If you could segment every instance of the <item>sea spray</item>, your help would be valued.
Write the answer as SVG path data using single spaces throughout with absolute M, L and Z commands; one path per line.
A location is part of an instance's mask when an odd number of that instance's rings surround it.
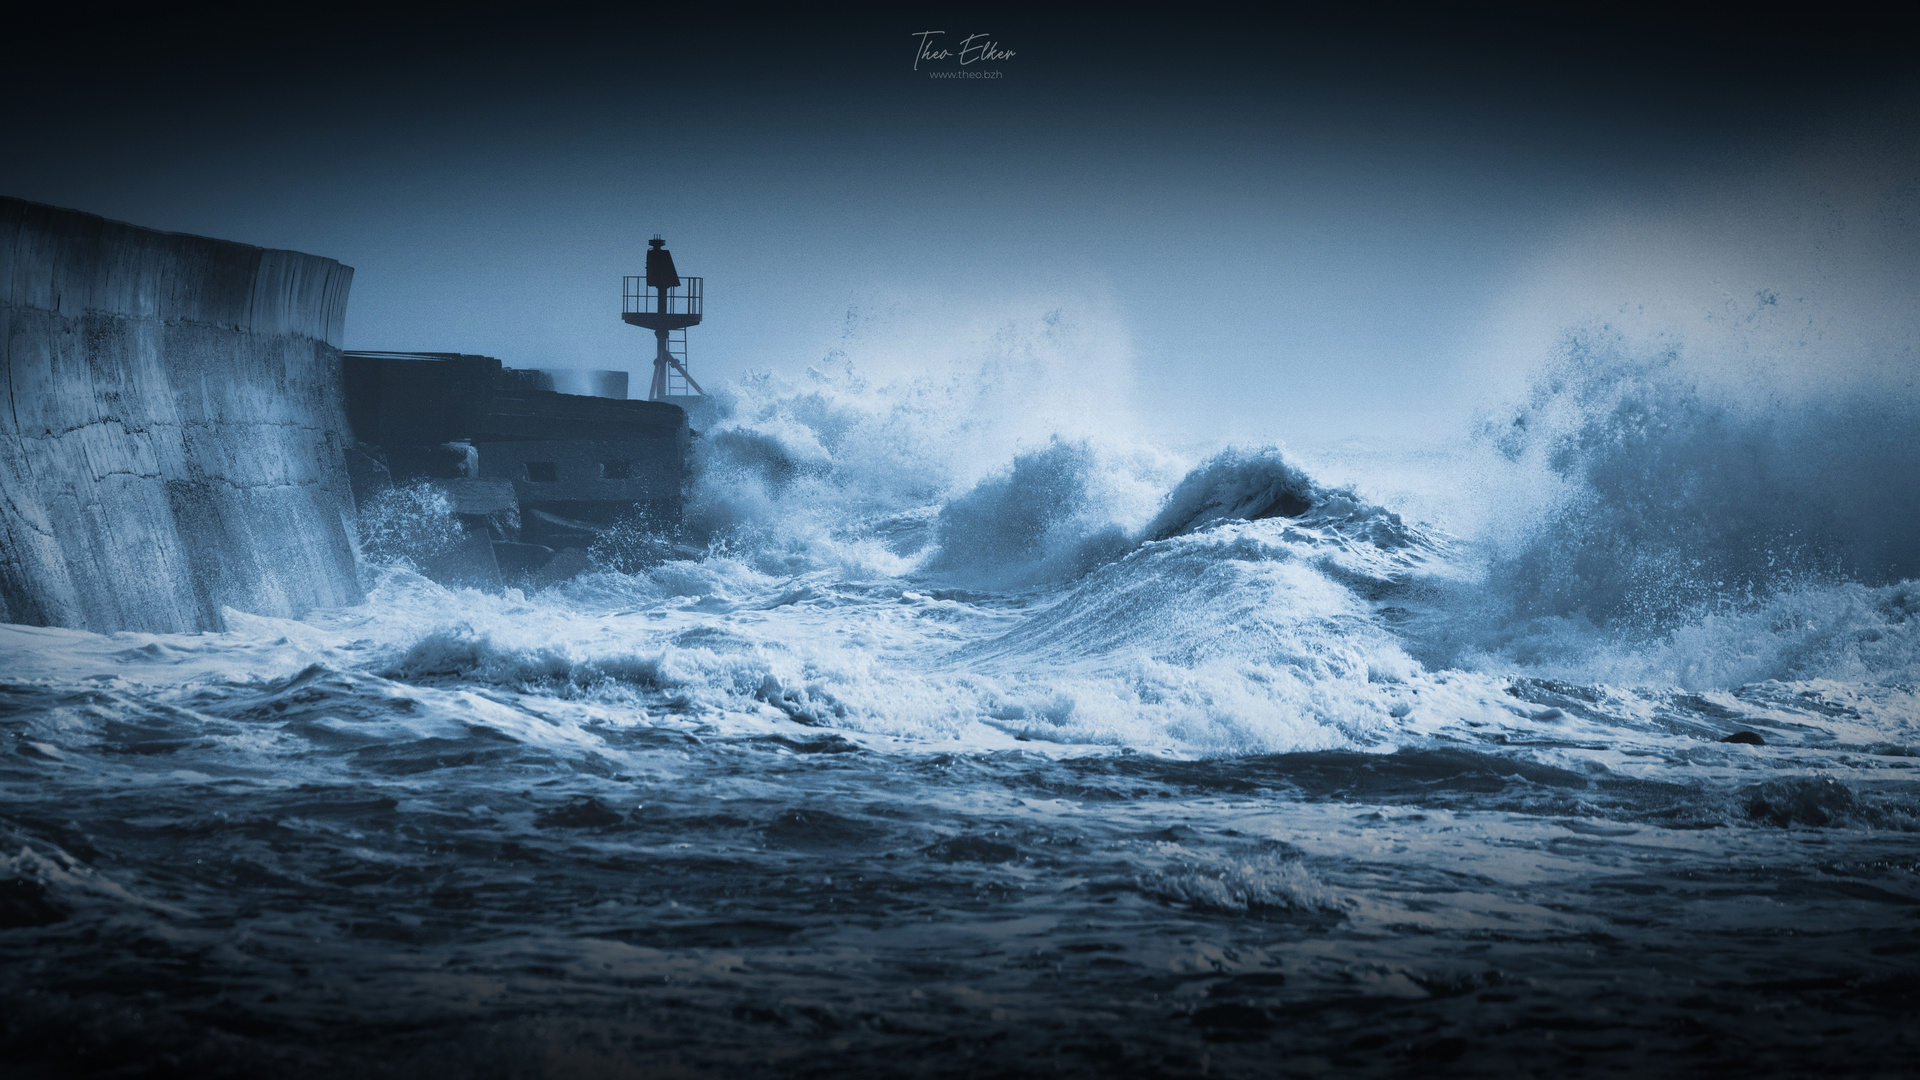
M 973 587 L 1006 589 L 1069 579 L 1127 552 L 1134 544 L 1127 527 L 1115 518 L 1140 513 L 1143 492 L 1115 490 L 1127 483 L 1119 464 L 1103 456 L 1087 441 L 1067 442 L 1056 439 L 1045 448 L 1017 456 L 1005 472 L 988 478 L 941 507 L 934 527 L 937 550 L 926 564 L 929 570 Z
M 1920 487 L 1896 479 L 1920 474 L 1920 405 L 1883 397 L 1787 399 L 1714 390 L 1693 377 L 1678 343 L 1651 351 L 1635 349 L 1619 334 L 1597 324 L 1568 335 L 1558 358 L 1537 377 L 1526 402 L 1482 432 L 1511 461 L 1533 460 L 1577 485 L 1533 534 L 1499 556 L 1498 574 L 1518 616 L 1583 612 L 1596 621 L 1662 630 L 1718 604 L 1747 602 L 1804 582 L 1853 580 L 1874 586 L 1920 575 Z
M 384 489 L 359 509 L 359 530 L 362 560 L 374 566 L 402 565 L 420 568 L 459 546 L 465 534 L 446 493 L 427 481 Z

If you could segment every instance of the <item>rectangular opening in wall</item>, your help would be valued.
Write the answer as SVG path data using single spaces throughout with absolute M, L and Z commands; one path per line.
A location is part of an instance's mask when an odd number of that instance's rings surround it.
M 615 460 L 603 462 L 603 478 L 613 480 L 627 480 L 632 478 L 633 462 L 629 460 Z
M 542 462 L 530 461 L 525 463 L 527 479 L 533 482 L 558 482 L 557 465 L 553 462 Z

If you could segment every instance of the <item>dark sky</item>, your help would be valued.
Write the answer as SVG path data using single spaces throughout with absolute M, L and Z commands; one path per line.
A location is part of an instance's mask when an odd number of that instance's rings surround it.
M 1343 21 L 1269 15 L 1262 23 L 1192 5 L 1080 21 L 985 8 L 657 17 L 640 4 L 537 13 L 482 6 L 440 16 L 313 7 L 247 24 L 156 8 L 79 8 L 17 25 L 0 192 L 148 225 L 324 254 L 356 267 L 349 347 L 487 352 L 517 366 L 620 367 L 645 362 L 651 342 L 618 321 L 619 276 L 638 271 L 646 237 L 663 232 L 685 273 L 706 277 L 709 321 L 692 332 L 694 374 L 716 385 L 750 369 L 797 373 L 837 351 L 874 379 L 975 369 L 1092 412 L 1126 406 L 1138 428 L 1176 440 L 1321 441 L 1349 436 L 1459 428 L 1463 414 L 1539 358 L 1563 323 L 1650 305 L 1683 332 L 1715 299 L 1824 281 L 1823 311 L 1898 307 L 1911 279 L 1916 50 L 1913 26 L 1847 18 L 1782 26 L 1751 12 L 1690 24 L 1622 8 L 1548 21 L 1514 7 L 1436 8 Z M 931 79 L 956 59 L 914 65 L 914 32 L 983 33 L 1013 56 L 969 65 L 999 78 Z M 1831 214 L 1848 214 L 1848 239 L 1836 249 Z

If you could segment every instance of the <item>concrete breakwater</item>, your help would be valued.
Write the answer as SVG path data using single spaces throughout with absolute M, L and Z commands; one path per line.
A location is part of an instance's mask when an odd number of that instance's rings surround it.
M 11 198 L 0 198 L 0 369 L 6 396 L 0 422 L 0 621 L 76 627 L 98 631 L 219 629 L 224 608 L 280 616 L 359 601 L 354 510 L 342 453 L 351 443 L 340 387 L 341 348 L 352 269 L 328 258 L 161 231 Z
M 406 551 L 407 559 L 442 584 L 487 588 L 551 583 L 583 570 L 593 561 L 587 553 L 606 533 L 624 553 L 603 552 L 615 567 L 658 554 L 677 523 L 691 437 L 686 413 L 678 404 L 624 399 L 624 378 L 618 399 L 556 392 L 548 372 L 508 369 L 496 358 L 471 354 L 349 352 L 343 357 L 346 409 L 356 443 L 347 460 L 356 501 L 374 510 L 368 538 L 378 549 L 383 495 L 396 486 L 438 488 L 467 535 L 452 549 Z

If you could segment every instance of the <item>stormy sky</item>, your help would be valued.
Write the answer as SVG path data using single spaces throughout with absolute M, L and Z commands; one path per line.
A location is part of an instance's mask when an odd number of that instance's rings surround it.
M 1650 16 L 1544 20 L 1515 8 L 1484 7 L 1334 21 L 1271 17 L 1258 25 L 1196 9 L 1082 22 L 980 8 L 873 14 L 659 16 L 637 4 L 542 15 L 481 6 L 452 17 L 314 13 L 315 24 L 222 22 L 149 8 L 76 9 L 18 24 L 30 55 L 9 67 L 0 192 L 136 223 L 327 255 L 357 268 L 347 326 L 349 348 L 477 351 L 523 367 L 628 367 L 644 374 L 651 341 L 618 320 L 620 275 L 639 272 L 646 237 L 664 233 L 684 273 L 706 278 L 708 322 L 692 332 L 692 371 L 712 386 L 749 371 L 851 365 L 873 380 L 978 370 L 981 378 L 1033 380 L 1038 394 L 1100 382 L 1134 428 L 1169 439 L 1307 442 L 1455 432 L 1476 405 L 1512 386 L 1571 323 L 1609 317 L 1705 341 L 1770 294 L 1798 304 L 1799 364 L 1912 369 L 1919 146 L 1913 26 L 1849 21 L 1678 25 Z M 914 60 L 921 31 L 955 51 L 974 33 L 1009 56 Z

